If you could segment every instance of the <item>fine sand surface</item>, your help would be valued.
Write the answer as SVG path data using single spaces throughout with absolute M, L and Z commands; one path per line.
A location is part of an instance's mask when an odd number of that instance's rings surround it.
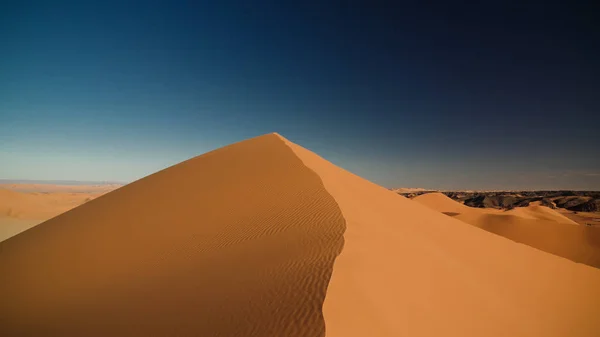
M 325 326 L 321 309 L 334 261 L 343 244 L 344 219 L 333 198 L 328 194 L 317 175 L 306 167 L 277 136 L 271 135 L 235 144 L 187 161 L 127 185 L 0 243 L 0 335 L 79 336 L 324 336 Z
M 580 225 L 556 211 L 533 202 L 529 207 L 520 207 L 507 211 L 485 208 L 473 208 L 459 203 L 440 193 L 429 193 L 415 197 L 413 200 L 445 214 L 491 232 L 505 237 L 516 242 L 523 243 L 538 249 L 581 263 L 600 268 L 600 228 Z
M 600 227 L 600 212 L 576 212 L 564 209 L 556 209 L 559 213 L 581 225 Z
M 600 271 L 514 242 L 454 219 L 349 173 L 275 134 L 269 134 L 213 151 L 154 174 L 103 196 L 0 243 L 0 335 L 89 336 L 330 336 L 598 336 L 600 332 Z
M 596 319 L 600 313 L 600 270 L 564 259 L 503 238 L 437 212 L 335 166 L 300 146 L 287 142 L 304 163 L 320 176 L 328 192 L 333 195 L 345 218 L 344 248 L 336 260 L 323 309 L 328 337 L 354 336 L 600 336 L 600 322 Z
M 117 185 L 90 186 L 71 186 L 36 184 L 5 184 L 0 186 L 0 242 L 19 233 L 82 204 L 90 201 L 118 187 Z

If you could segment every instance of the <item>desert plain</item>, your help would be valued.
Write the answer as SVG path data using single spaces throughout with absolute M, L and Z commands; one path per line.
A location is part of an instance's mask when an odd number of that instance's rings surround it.
M 121 186 L 118 184 L 70 185 L 46 183 L 0 183 L 0 242 L 38 224 L 109 192 Z

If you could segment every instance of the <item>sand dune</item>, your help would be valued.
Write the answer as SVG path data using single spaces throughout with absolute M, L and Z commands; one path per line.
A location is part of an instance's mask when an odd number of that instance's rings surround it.
M 577 212 L 571 211 L 564 209 L 557 209 L 556 211 L 560 213 L 560 214 L 581 225 L 590 226 L 598 228 L 600 227 L 600 212 Z
M 596 336 L 600 333 L 600 324 L 595 318 L 600 312 L 600 270 L 563 259 L 484 231 L 444 215 L 365 180 L 327 162 L 315 154 L 292 143 L 287 142 L 308 167 L 314 170 L 322 179 L 326 189 L 334 196 L 346 220 L 345 243 L 343 251 L 336 260 L 323 309 L 328 336 Z
M 429 193 L 414 198 L 413 200 L 445 214 L 491 232 L 501 235 L 507 238 L 568 259 L 600 268 L 600 228 L 580 225 L 556 211 L 533 202 L 529 207 L 520 207 L 507 211 L 485 208 L 472 208 L 459 203 L 440 193 Z
M 325 328 L 321 308 L 335 257 L 342 248 L 344 220 L 334 200 L 325 190 L 318 176 L 306 167 L 276 135 L 253 139 L 214 151 L 149 176 L 72 210 L 1 243 L 0 276 L 0 295 L 3 299 L 0 308 L 0 335 L 15 336 L 18 332 L 28 335 L 89 336 L 182 336 L 322 336 Z
M 593 336 L 599 335 L 600 271 L 502 238 L 444 215 L 353 175 L 273 133 L 223 148 L 163 170 L 92 201 L 0 243 L 0 335 L 91 336 L 360 336 Z

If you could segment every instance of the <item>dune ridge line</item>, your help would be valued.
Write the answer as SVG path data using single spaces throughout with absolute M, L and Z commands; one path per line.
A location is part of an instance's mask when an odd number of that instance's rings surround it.
M 570 261 L 509 240 L 447 216 L 368 181 L 330 163 L 304 148 L 286 140 L 286 144 L 292 148 L 304 163 L 319 175 L 329 193 L 335 198 L 345 219 L 344 248 L 336 260 L 323 307 L 327 337 L 374 336 L 600 336 L 600 322 L 596 319 L 600 313 L 600 270 Z
M 519 207 L 506 211 L 494 209 L 478 208 L 473 208 L 460 203 L 440 193 L 428 193 L 415 197 L 413 200 L 431 208 L 482 229 L 502 236 L 506 238 L 573 261 L 600 268 L 600 228 L 595 227 L 581 226 L 563 215 L 547 207 L 534 203 L 526 207 Z
M 298 159 L 292 150 L 274 135 L 265 135 L 218 149 L 161 171 L 93 200 L 0 243 L 0 335 L 89 336 L 323 336 L 325 332 L 322 307 L 334 260 L 341 250 L 343 243 L 344 220 L 334 199 L 328 194 L 318 176 Z
M 332 164 L 312 152 L 274 133 L 227 146 L 172 166 L 91 201 L 0 243 L 0 335 L 91 336 L 323 336 L 334 337 L 383 336 L 600 336 L 600 270 L 568 260 L 510 240 L 448 216 L 366 180 Z

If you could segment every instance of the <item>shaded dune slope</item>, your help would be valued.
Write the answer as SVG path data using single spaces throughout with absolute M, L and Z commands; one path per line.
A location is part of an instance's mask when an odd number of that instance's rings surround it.
M 116 190 L 0 243 L 0 336 L 323 336 L 325 331 L 322 305 L 335 258 L 343 247 L 344 219 L 334 199 L 328 194 L 318 176 L 306 167 L 277 136 L 270 134 L 228 146 L 181 163 Z
M 313 153 L 288 141 L 287 143 L 302 161 L 319 175 L 329 193 L 335 198 L 345 218 L 344 249 L 336 259 L 323 308 L 328 337 L 370 336 L 600 336 L 600 323 L 597 318 L 600 313 L 600 270 L 564 259 L 503 238 L 442 214 L 365 180 L 329 163 Z
M 579 225 L 554 210 L 535 204 L 529 206 L 506 211 L 492 209 L 472 208 L 461 204 L 440 193 L 429 193 L 416 197 L 414 200 L 433 209 L 451 216 L 470 224 L 520 243 L 581 263 L 600 268 L 600 228 L 584 226 Z

